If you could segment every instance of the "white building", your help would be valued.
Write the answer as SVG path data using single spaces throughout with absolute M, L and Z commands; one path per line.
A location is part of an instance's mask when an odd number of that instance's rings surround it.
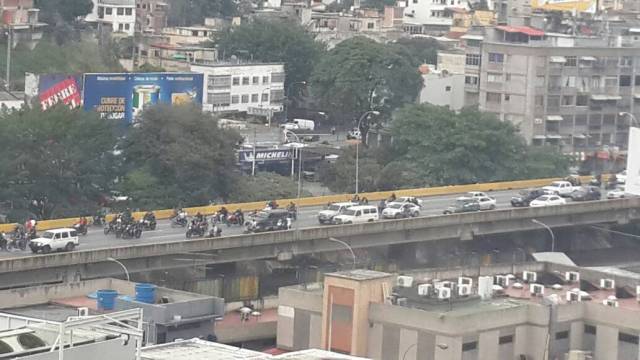
M 85 21 L 91 23 L 95 23 L 99 26 L 105 27 L 109 27 L 113 33 L 129 36 L 133 36 L 135 31 L 136 17 L 136 4 L 135 0 L 93 0 L 93 7 L 92 12 L 85 17 Z
M 460 110 L 464 106 L 465 78 L 464 74 L 449 73 L 448 71 L 431 70 L 427 73 L 422 75 L 423 81 L 423 87 L 420 93 L 419 99 L 419 103 L 428 103 L 434 105 L 447 107 L 451 110 L 456 111 Z
M 191 72 L 204 73 L 203 110 L 214 112 L 222 111 L 229 112 L 255 112 L 256 108 L 270 109 L 275 112 L 281 111 L 285 93 L 284 85 L 285 77 L 284 64 L 280 63 L 222 63 L 191 64 Z
M 456 8 L 469 10 L 468 2 L 465 0 L 404 0 L 398 2 L 398 5 L 404 7 L 404 17 L 403 21 L 405 30 L 411 33 L 427 33 L 435 31 L 448 31 L 452 24 L 452 9 Z

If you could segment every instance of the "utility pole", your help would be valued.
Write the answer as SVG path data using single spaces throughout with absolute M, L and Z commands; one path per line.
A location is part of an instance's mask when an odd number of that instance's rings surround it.
M 11 81 L 10 77 L 11 65 L 11 57 L 13 38 L 13 33 L 11 25 L 9 25 L 9 28 L 6 34 L 7 34 L 7 51 L 6 70 L 6 74 L 5 78 L 6 84 L 6 89 L 9 90 L 11 89 Z

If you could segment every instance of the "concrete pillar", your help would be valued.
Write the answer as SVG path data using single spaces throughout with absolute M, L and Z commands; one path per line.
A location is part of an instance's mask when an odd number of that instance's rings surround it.
M 618 331 L 617 329 L 602 325 L 597 325 L 596 335 L 595 353 L 594 359 L 618 359 Z
M 400 331 L 398 360 L 417 360 L 417 349 L 418 335 L 417 331 L 401 328 Z
M 311 314 L 310 317 L 309 340 L 309 347 L 312 348 L 317 348 L 317 349 L 321 348 L 321 340 L 322 320 L 322 316 L 318 315 Z
M 292 307 L 280 305 L 278 308 L 277 335 L 277 344 L 279 348 L 286 349 L 293 349 L 294 327 L 295 310 Z
M 383 326 L 379 323 L 375 323 L 371 329 L 370 327 L 369 333 L 368 350 L 367 357 L 374 360 L 382 360 L 382 348 Z
M 479 349 L 478 360 L 490 360 L 499 359 L 498 352 L 499 354 L 499 331 L 495 330 L 496 331 L 489 331 L 483 332 L 479 334 Z
M 435 355 L 434 360 L 462 360 L 462 337 L 449 337 L 437 335 L 435 343 Z
M 570 332 L 570 341 L 569 345 L 571 350 L 583 350 L 584 322 L 580 321 L 575 322 L 571 323 Z

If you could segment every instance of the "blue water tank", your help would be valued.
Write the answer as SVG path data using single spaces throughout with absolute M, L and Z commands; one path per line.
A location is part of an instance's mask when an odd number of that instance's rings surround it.
M 98 309 L 103 310 L 113 310 L 115 305 L 115 300 L 118 294 L 118 292 L 114 290 L 107 289 L 97 290 L 97 303 Z
M 152 284 L 144 283 L 138 283 L 135 287 L 135 300 L 139 302 L 154 304 L 155 302 L 156 286 Z

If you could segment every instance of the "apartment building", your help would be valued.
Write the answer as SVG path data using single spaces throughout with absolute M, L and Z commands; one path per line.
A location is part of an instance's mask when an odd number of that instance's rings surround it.
M 584 151 L 608 146 L 626 149 L 630 119 L 620 112 L 628 112 L 640 116 L 640 50 L 633 36 L 579 38 L 560 34 L 550 34 L 534 28 L 523 26 L 498 26 L 487 30 L 483 36 L 466 35 L 466 59 L 465 96 L 467 105 L 473 105 L 475 100 L 482 111 L 494 113 L 502 120 L 511 122 L 518 127 L 527 142 L 537 145 L 555 145 L 567 152 Z
M 406 32 L 414 34 L 419 34 L 442 33 L 447 32 L 453 23 L 453 9 L 469 9 L 469 2 L 464 0 L 407 0 L 398 2 L 400 7 L 404 7 L 404 28 Z
M 169 8 L 169 4 L 163 0 L 136 0 L 136 27 L 134 31 L 145 34 L 160 34 L 167 25 Z
M 14 46 L 20 43 L 24 44 L 33 49 L 42 36 L 42 28 L 47 25 L 39 21 L 39 9 L 34 7 L 34 0 L 0 0 L 1 25 L 3 29 L 9 30 L 11 37 Z
M 203 98 L 203 110 L 214 112 L 222 111 L 227 112 L 251 112 L 256 109 L 266 109 L 273 112 L 281 111 L 285 94 L 284 84 L 285 78 L 284 63 L 239 63 L 217 62 L 215 63 L 195 63 L 191 65 L 191 72 L 201 73 L 205 75 Z
M 280 288 L 277 347 L 284 349 L 316 347 L 379 360 L 413 360 L 422 359 L 445 360 L 528 360 L 565 359 L 569 353 L 588 355 L 595 360 L 630 360 L 639 358 L 640 307 L 638 303 L 640 279 L 636 276 L 625 276 L 571 266 L 539 262 L 476 268 L 438 269 L 413 272 L 400 276 L 366 270 L 354 270 L 325 275 L 324 284 Z
M 95 24 L 103 30 L 106 28 L 110 29 L 114 34 L 126 36 L 133 36 L 136 28 L 136 0 L 93 0 L 93 7 L 92 12 L 85 17 L 86 22 Z

